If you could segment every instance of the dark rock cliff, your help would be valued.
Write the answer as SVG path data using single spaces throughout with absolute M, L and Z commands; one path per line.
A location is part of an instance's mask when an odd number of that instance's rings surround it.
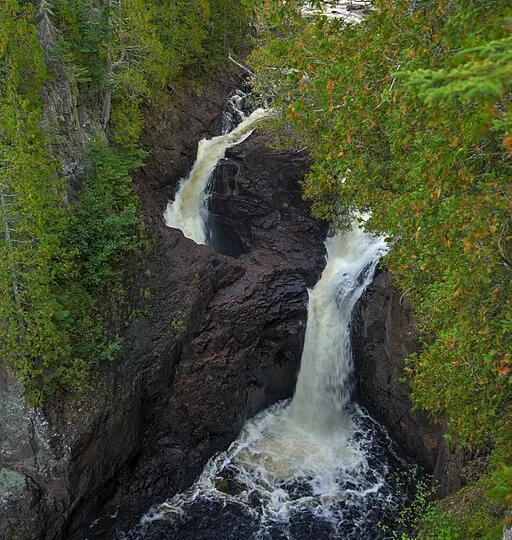
M 229 257 L 184 238 L 181 232 L 163 227 L 162 213 L 167 200 L 194 161 L 197 140 L 217 132 L 222 106 L 236 83 L 236 76 L 229 74 L 199 95 L 184 96 L 184 103 L 155 114 L 148 112 L 148 128 L 145 138 L 152 157 L 147 168 L 137 176 L 136 183 L 150 231 L 155 235 L 157 247 L 126 262 L 133 270 L 132 321 L 127 328 L 119 361 L 97 369 L 92 387 L 78 399 L 49 404 L 43 412 L 25 408 L 21 389 L 5 375 L 0 381 L 0 391 L 8 416 L 1 426 L 2 443 L 0 457 L 2 496 L 0 500 L 0 539 L 21 540 L 80 538 L 93 515 L 104 511 L 104 504 L 122 505 L 127 515 L 168 496 L 192 481 L 206 461 L 217 449 L 225 448 L 238 433 L 245 419 L 274 401 L 291 396 L 302 347 L 306 318 L 307 290 L 318 278 L 324 263 L 324 227 L 309 217 L 309 208 L 299 197 L 298 182 L 309 167 L 304 154 L 279 154 L 264 146 L 269 135 L 256 134 L 229 154 L 229 162 L 237 171 L 233 178 L 222 164 L 214 180 L 212 239 L 221 252 L 231 252 L 235 243 L 237 257 Z M 234 183 L 238 188 L 228 193 L 226 186 Z
M 22 389 L 12 377 L 0 372 L 0 539 L 41 540 L 81 539 L 92 516 L 122 507 L 127 519 L 192 482 L 212 453 L 227 446 L 237 434 L 245 420 L 269 404 L 291 395 L 302 348 L 306 318 L 307 288 L 315 283 L 324 265 L 324 225 L 310 218 L 308 206 L 300 198 L 298 183 L 308 169 L 307 156 L 301 153 L 277 153 L 266 146 L 271 137 L 263 130 L 229 151 L 212 178 L 209 226 L 211 247 L 199 246 L 163 224 L 162 209 L 194 162 L 198 139 L 219 133 L 222 107 L 237 84 L 237 74 L 228 72 L 198 95 L 190 91 L 178 102 L 148 113 L 144 140 L 151 157 L 147 167 L 134 178 L 148 227 L 155 238 L 155 248 L 126 262 L 132 278 L 131 321 L 126 329 L 122 354 L 116 363 L 98 368 L 91 387 L 77 400 L 59 401 L 40 411 L 25 407 Z M 423 413 L 411 412 L 407 384 L 401 381 L 404 357 L 419 347 L 410 307 L 394 286 L 389 273 L 382 270 L 356 306 L 353 324 L 353 339 L 358 379 L 358 398 L 384 424 L 407 452 L 433 470 L 447 493 L 460 485 L 461 457 L 445 449 L 440 425 L 432 425 Z
M 254 204 L 267 205 L 269 214 L 284 205 L 291 209 L 290 219 L 275 220 L 271 230 L 267 227 L 268 245 L 255 243 L 237 258 L 217 254 L 212 248 L 198 245 L 184 237 L 179 231 L 168 229 L 162 230 L 162 241 L 151 265 L 155 268 L 150 287 L 156 293 L 151 303 L 154 315 L 141 319 L 128 337 L 126 345 L 136 364 L 148 365 L 148 357 L 154 371 L 145 383 L 146 393 L 144 397 L 145 431 L 136 459 L 120 481 L 120 488 L 112 504 L 122 501 L 126 509 L 132 501 L 136 509 L 184 487 L 199 473 L 206 459 L 219 449 L 224 448 L 235 438 L 246 419 L 270 404 L 292 394 L 301 353 L 306 320 L 307 290 L 318 278 L 324 263 L 323 227 L 308 216 L 308 207 L 300 200 L 297 181 L 306 171 L 307 163 L 302 155 L 283 157 L 264 147 L 265 134 L 256 134 L 229 155 L 238 164 L 240 191 L 237 196 L 240 206 Z M 287 198 L 280 201 L 275 192 L 286 178 L 288 182 Z M 273 174 L 262 174 L 252 166 L 256 156 L 263 170 L 272 167 Z M 247 221 L 256 237 L 260 228 L 255 215 Z M 218 186 L 214 179 L 213 200 Z M 240 230 L 233 228 L 233 234 L 241 234 Z
M 431 423 L 424 413 L 420 411 L 411 412 L 411 404 L 409 400 L 409 385 L 403 380 L 404 359 L 410 354 L 419 350 L 418 336 L 411 308 L 406 298 L 402 297 L 394 285 L 391 274 L 386 270 L 381 270 L 355 307 L 353 319 L 353 342 L 357 376 L 358 397 L 362 404 L 369 409 L 378 420 L 386 424 L 392 435 L 403 446 L 407 453 L 417 458 L 433 470 L 435 465 L 441 428 Z
M 407 299 L 397 288 L 389 271 L 384 269 L 378 272 L 373 282 L 355 306 L 352 324 L 352 339 L 357 377 L 357 398 L 375 418 L 385 425 L 394 439 L 400 444 L 406 453 L 420 462 L 428 472 L 433 473 L 434 484 L 438 489 L 438 497 L 457 490 L 464 482 L 464 456 L 460 453 L 450 450 L 443 440 L 444 427 L 441 422 L 434 422 L 421 410 L 412 410 L 412 404 L 409 398 L 409 384 L 404 378 L 404 361 L 407 356 L 419 350 L 418 332 L 416 328 L 412 308 Z

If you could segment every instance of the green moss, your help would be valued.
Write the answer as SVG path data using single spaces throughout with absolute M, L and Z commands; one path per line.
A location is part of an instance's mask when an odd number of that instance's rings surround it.
M 171 331 L 177 339 L 181 338 L 185 334 L 186 330 L 186 324 L 180 312 L 179 312 L 172 316 L 170 327 L 171 327 Z
M 500 523 L 505 515 L 505 508 L 501 505 L 485 496 L 490 482 L 486 476 L 465 487 L 439 503 L 436 510 L 423 525 L 421 540 L 433 540 L 437 532 L 444 523 L 451 523 L 452 529 L 458 533 L 453 537 L 462 540 L 474 540 L 479 539 L 498 540 L 502 537 Z

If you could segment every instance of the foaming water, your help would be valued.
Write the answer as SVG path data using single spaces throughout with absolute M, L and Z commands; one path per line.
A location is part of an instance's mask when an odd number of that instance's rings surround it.
M 305 430 L 292 419 L 289 402 L 277 405 L 265 411 L 246 424 L 240 436 L 227 451 L 210 460 L 197 482 L 186 492 L 178 495 L 150 511 L 128 538 L 155 539 L 186 539 L 186 523 L 192 521 L 197 525 L 196 517 L 199 513 L 203 522 L 208 522 L 209 531 L 218 530 L 220 520 L 227 519 L 232 530 L 223 532 L 225 539 L 303 538 L 304 526 L 324 531 L 318 538 L 341 538 L 350 531 L 349 538 L 367 540 L 369 530 L 378 538 L 378 521 L 369 520 L 369 512 L 378 518 L 384 515 L 387 507 L 398 502 L 388 488 L 385 477 L 390 468 L 382 457 L 383 447 L 376 442 L 375 431 L 380 429 L 361 408 L 353 407 L 345 412 L 347 421 L 345 429 L 328 437 L 320 437 Z M 382 431 L 383 439 L 390 448 L 392 444 Z M 205 538 L 217 538 L 214 534 Z
M 219 160 L 224 157 L 227 149 L 241 143 L 250 136 L 256 123 L 270 114 L 268 110 L 259 108 L 243 119 L 240 124 L 228 133 L 208 139 L 204 139 L 199 142 L 196 161 L 190 173 L 182 182 L 174 200 L 168 204 L 164 214 L 165 222 L 167 226 L 180 229 L 184 235 L 199 244 L 206 244 L 206 226 L 207 210 L 205 192 L 212 174 Z
M 186 491 L 151 509 L 134 528 L 127 532 L 118 532 L 115 540 L 380 540 L 386 538 L 381 525 L 391 523 L 394 515 L 404 502 L 404 492 L 393 488 L 388 481 L 391 473 L 398 468 L 402 470 L 408 467 L 398 456 L 385 430 L 362 409 L 351 403 L 344 412 L 347 420 L 346 429 L 327 437 L 315 435 L 301 428 L 290 415 L 290 402 L 283 402 L 268 409 L 246 423 L 239 437 L 228 449 L 211 459 L 196 482 Z
M 367 0 L 359 0 L 355 4 L 349 0 L 334 0 L 328 2 L 326 1 L 320 4 L 313 5 L 307 1 L 303 6 L 302 11 L 302 15 L 306 17 L 322 15 L 328 18 L 341 20 L 346 23 L 359 23 L 367 12 L 372 8 L 372 2 Z
M 346 420 L 343 410 L 350 400 L 353 386 L 353 366 L 350 333 L 350 324 L 353 307 L 364 290 L 372 280 L 378 261 L 387 248 L 383 239 L 366 234 L 359 225 L 354 225 L 351 231 L 333 237 L 327 240 L 326 244 L 328 255 L 327 264 L 320 280 L 310 293 L 308 311 L 308 320 L 300 371 L 291 409 L 292 416 L 299 424 L 313 433 L 328 434 L 345 428 Z
M 228 100 L 224 108 L 221 121 L 221 133 L 226 134 L 230 132 L 245 120 L 254 110 L 251 99 L 250 93 L 245 92 L 241 89 L 237 89 Z
M 380 257 L 387 249 L 384 240 L 367 234 L 356 223 L 350 231 L 327 240 L 328 261 L 321 279 L 310 293 L 308 320 L 300 372 L 294 399 L 267 409 L 246 423 L 239 437 L 228 449 L 211 459 L 196 482 L 186 491 L 151 509 L 131 531 L 117 534 L 118 540 L 221 540 L 283 540 L 316 539 L 374 540 L 385 538 L 381 525 L 391 521 L 398 508 L 403 504 L 404 494 L 389 483 L 390 473 L 396 468 L 407 469 L 408 465 L 399 457 L 385 430 L 361 408 L 350 402 L 353 374 L 353 367 L 349 328 L 352 309 L 366 287 L 371 281 Z

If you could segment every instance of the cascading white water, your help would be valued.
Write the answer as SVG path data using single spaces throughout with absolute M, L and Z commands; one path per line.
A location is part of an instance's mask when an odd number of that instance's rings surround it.
M 390 490 L 385 477 L 389 471 L 385 454 L 393 446 L 384 430 L 361 409 L 350 403 L 353 369 L 350 339 L 350 320 L 353 307 L 372 278 L 380 257 L 388 249 L 383 239 L 369 235 L 356 222 L 351 230 L 327 240 L 327 264 L 320 280 L 310 292 L 308 316 L 304 348 L 295 396 L 292 401 L 284 402 L 268 409 L 246 423 L 239 437 L 228 450 L 212 458 L 191 488 L 148 512 L 135 529 L 119 538 L 151 540 L 201 538 L 251 539 L 346 538 L 362 540 L 382 538 L 378 518 L 396 507 L 398 499 Z M 213 527 L 211 534 L 196 536 L 197 530 L 186 529 L 190 520 L 198 527 Z M 304 526 L 310 532 L 304 537 Z
M 341 20 L 347 23 L 360 23 L 366 12 L 372 8 L 372 2 L 368 0 L 359 0 L 355 4 L 350 0 L 337 0 L 325 1 L 320 4 L 313 5 L 309 2 L 305 2 L 302 9 L 302 16 L 307 17 L 320 14 L 329 18 Z
M 168 204 L 164 214 L 165 222 L 167 226 L 180 229 L 186 237 L 191 239 L 200 244 L 206 244 L 206 225 L 207 212 L 205 192 L 212 174 L 219 160 L 223 158 L 227 149 L 241 143 L 251 134 L 256 123 L 270 114 L 268 110 L 259 108 L 246 118 L 235 128 L 229 133 L 208 139 L 204 139 L 199 142 L 196 161 L 189 175 L 183 180 L 174 200 Z
M 229 99 L 224 108 L 221 121 L 221 132 L 223 135 L 228 133 L 245 120 L 253 110 L 251 107 L 250 95 L 239 89 L 237 89 Z
M 361 227 L 355 225 L 350 232 L 329 238 L 326 244 L 328 255 L 327 264 L 320 280 L 310 293 L 305 341 L 295 395 L 291 407 L 291 416 L 302 427 L 314 433 L 328 434 L 338 429 L 343 421 L 343 411 L 350 399 L 352 390 L 353 367 L 350 334 L 350 325 L 352 310 L 356 302 L 372 279 L 380 257 L 387 249 L 383 239 L 366 234 Z

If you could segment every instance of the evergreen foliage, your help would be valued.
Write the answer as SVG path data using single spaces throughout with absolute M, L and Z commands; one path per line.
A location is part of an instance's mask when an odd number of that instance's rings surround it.
M 260 26 L 265 27 L 264 46 L 253 54 L 256 87 L 263 93 L 271 93 L 282 111 L 282 125 L 292 124 L 296 143 L 310 148 L 316 161 L 303 186 L 317 216 L 333 220 L 353 209 L 373 211 L 367 228 L 390 237 L 393 247 L 386 261 L 405 294 L 412 300 L 423 339 L 422 353 L 410 358 L 407 365 L 415 403 L 449 422 L 449 434 L 462 443 L 475 444 L 499 438 L 510 415 L 512 259 L 511 240 L 511 73 L 510 4 L 503 0 L 476 2 L 438 0 L 426 2 L 376 0 L 375 9 L 361 24 L 348 25 L 321 17 L 301 18 L 298 2 L 268 2 L 259 8 Z
M 132 251 L 140 242 L 137 232 L 138 216 L 134 194 L 132 190 L 130 172 L 142 166 L 143 153 L 125 153 L 114 147 L 107 147 L 103 141 L 99 140 L 93 144 L 90 152 L 92 166 L 85 180 L 82 196 L 73 211 L 73 220 L 69 228 L 66 242 L 70 249 L 77 250 L 82 268 L 82 276 L 83 284 L 89 292 L 102 292 L 108 287 L 115 286 L 119 257 Z
M 246 29 L 245 10 L 237 0 L 221 0 L 214 3 L 207 0 L 7 0 L 0 5 L 0 245 L 0 361 L 24 380 L 29 400 L 38 405 L 55 392 L 87 387 L 91 366 L 113 358 L 121 343 L 108 317 L 124 293 L 122 263 L 141 243 L 141 221 L 130 174 L 144 163 L 144 152 L 138 149 L 138 140 L 143 127 L 142 108 L 145 102 L 169 99 L 169 89 L 206 76 L 226 58 L 228 52 L 240 45 Z M 90 142 L 88 158 L 91 166 L 81 179 L 78 195 L 70 205 L 61 166 L 51 155 L 51 147 L 63 133 L 43 131 L 41 96 L 47 82 L 62 77 L 69 79 L 80 104 L 103 115 L 103 127 L 109 135 L 109 143 L 100 134 Z

